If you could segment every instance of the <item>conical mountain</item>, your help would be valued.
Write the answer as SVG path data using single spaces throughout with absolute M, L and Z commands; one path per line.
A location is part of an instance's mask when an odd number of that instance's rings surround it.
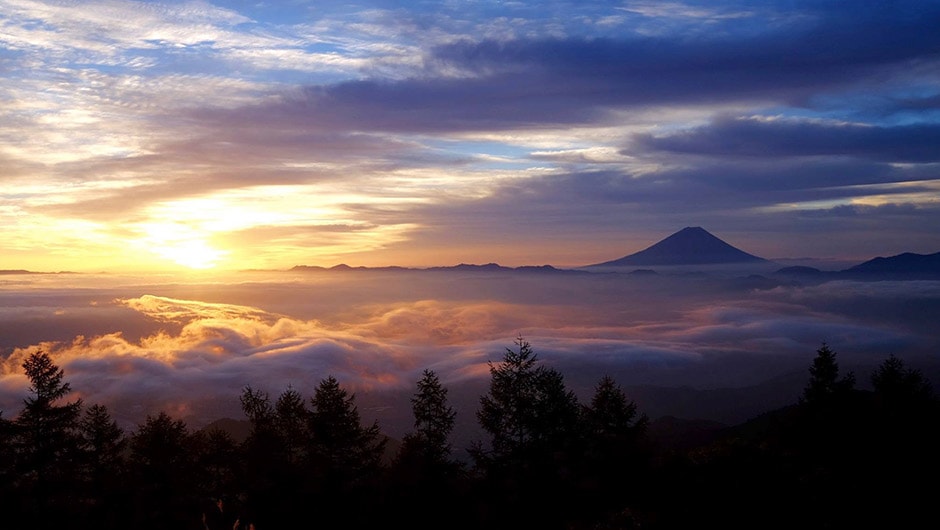
M 642 251 L 611 261 L 595 264 L 589 266 L 630 266 L 731 264 L 764 262 L 768 260 L 743 251 L 727 243 L 700 227 L 686 227 Z

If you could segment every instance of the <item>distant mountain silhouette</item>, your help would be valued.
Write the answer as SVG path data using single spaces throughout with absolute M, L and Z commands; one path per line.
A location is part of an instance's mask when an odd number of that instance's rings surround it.
M 592 265 L 589 267 L 612 266 L 693 265 L 746 263 L 766 262 L 767 260 L 740 250 L 719 239 L 701 227 L 686 227 L 642 251 L 614 260 Z
M 777 270 L 776 273 L 780 274 L 801 275 L 816 275 L 824 273 L 819 269 L 814 267 L 804 266 L 787 266 L 789 267 L 784 267 Z
M 396 271 L 467 272 L 506 272 L 540 274 L 588 274 L 584 271 L 558 268 L 548 265 L 528 265 L 516 267 L 503 266 L 496 263 L 474 264 L 461 263 L 453 266 L 439 266 L 424 268 L 410 268 L 398 266 L 372 267 L 358 266 L 354 267 L 346 264 L 340 264 L 328 268 L 319 266 L 297 265 L 291 268 L 291 272 L 315 272 L 336 271 L 340 272 L 373 271 Z
M 430 267 L 425 270 L 432 271 L 452 271 L 479 272 L 509 271 L 513 268 L 503 266 L 496 263 L 489 263 L 481 265 L 461 263 L 455 266 L 450 266 Z
M 940 252 L 929 254 L 918 254 L 909 252 L 887 257 L 877 257 L 847 269 L 842 272 L 857 273 L 900 274 L 940 274 Z

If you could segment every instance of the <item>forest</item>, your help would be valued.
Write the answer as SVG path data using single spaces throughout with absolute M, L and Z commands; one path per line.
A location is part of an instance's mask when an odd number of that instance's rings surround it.
M 163 411 L 149 416 L 129 433 L 119 427 L 106 406 L 72 398 L 65 372 L 42 350 L 33 351 L 21 365 L 31 385 L 22 410 L 7 419 L 0 411 L 0 512 L 7 528 L 34 528 L 215 530 L 211 514 L 219 497 L 238 520 L 231 526 L 238 530 L 304 528 L 521 529 L 572 530 L 681 529 L 702 526 L 725 528 L 911 528 L 933 517 L 938 467 L 938 401 L 927 378 L 892 353 L 870 374 L 871 390 L 861 390 L 854 373 L 840 373 L 836 352 L 823 342 L 808 369 L 806 386 L 793 404 L 726 429 L 692 448 L 663 447 L 648 435 L 649 418 L 609 375 L 598 380 L 590 400 L 582 403 L 566 385 L 563 374 L 543 363 L 527 340 L 519 336 L 498 362 L 491 362 L 489 388 L 474 414 L 485 436 L 464 449 L 450 443 L 456 413 L 436 372 L 425 369 L 411 397 L 414 426 L 392 453 L 379 424 L 362 422 L 355 396 L 329 375 L 313 389 L 285 388 L 277 397 L 247 385 L 240 393 L 240 405 L 251 431 L 243 441 L 218 428 L 195 430 Z

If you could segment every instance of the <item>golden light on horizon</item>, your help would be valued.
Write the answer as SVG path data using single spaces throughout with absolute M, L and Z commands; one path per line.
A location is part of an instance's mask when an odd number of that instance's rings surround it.
M 171 223 L 151 223 L 144 226 L 145 237 L 140 240 L 140 244 L 152 253 L 165 259 L 186 267 L 194 269 L 206 269 L 215 267 L 229 252 L 212 247 L 209 243 L 207 234 L 184 224 Z
M 206 269 L 215 267 L 225 256 L 227 252 L 213 248 L 204 241 L 195 240 L 178 243 L 174 245 L 162 247 L 154 250 L 157 254 L 174 262 L 180 265 L 195 269 Z

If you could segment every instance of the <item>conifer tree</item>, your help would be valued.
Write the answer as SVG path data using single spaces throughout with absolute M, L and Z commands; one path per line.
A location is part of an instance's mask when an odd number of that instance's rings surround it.
M 362 525 L 376 524 L 376 520 L 369 518 L 378 516 L 376 494 L 383 469 L 382 458 L 388 440 L 381 433 L 377 420 L 367 427 L 362 424 L 354 395 L 342 388 L 332 374 L 321 381 L 310 401 L 311 407 L 308 419 L 311 445 L 309 455 L 315 482 L 313 493 L 337 511 L 332 512 L 327 524 Z
M 554 368 L 541 366 L 537 369 L 536 386 L 536 401 L 532 420 L 533 439 L 538 449 L 551 453 L 557 453 L 561 450 L 567 450 L 579 443 L 582 434 L 579 430 L 581 409 L 576 394 L 565 385 L 563 374 Z
M 632 505 L 639 504 L 638 493 L 648 487 L 648 475 L 649 455 L 644 444 L 649 419 L 647 415 L 639 413 L 636 402 L 628 399 L 623 390 L 612 377 L 605 375 L 597 382 L 590 404 L 584 408 L 583 414 L 586 437 L 586 448 L 583 470 L 585 487 L 583 505 L 594 511 L 594 517 L 607 511 L 618 513 Z
M 417 383 L 417 391 L 411 399 L 415 431 L 404 437 L 402 451 L 420 454 L 427 463 L 444 463 L 450 459 L 451 453 L 450 436 L 455 424 L 456 412 L 447 402 L 447 389 L 443 387 L 434 371 L 425 369 L 421 378 Z
M 304 495 L 303 480 L 308 470 L 291 461 L 288 441 L 284 440 L 278 427 L 279 423 L 275 408 L 266 392 L 246 385 L 240 398 L 242 409 L 251 426 L 248 437 L 243 444 L 242 476 L 248 504 L 258 517 L 265 519 L 269 526 L 281 527 L 290 526 L 294 508 Z M 306 439 L 293 442 L 308 443 Z
M 300 465 L 305 457 L 305 450 L 310 437 L 307 420 L 309 415 L 309 411 L 306 406 L 306 401 L 300 392 L 289 385 L 286 390 L 281 393 L 275 405 L 274 411 L 275 425 L 284 448 L 288 465 L 296 466 Z
M 510 456 L 526 448 L 533 438 L 533 421 L 536 402 L 537 357 L 528 342 L 519 336 L 515 341 L 517 349 L 507 348 L 501 363 L 489 363 L 491 379 L 488 394 L 481 397 L 477 418 L 481 426 L 491 437 L 489 454 L 498 459 Z M 478 448 L 474 453 L 475 458 L 479 459 L 485 455 Z
M 890 414 L 902 414 L 911 408 L 919 408 L 930 405 L 934 400 L 932 386 L 919 370 L 906 368 L 903 361 L 893 354 L 885 360 L 871 376 L 871 381 L 880 405 Z
M 867 505 L 882 508 L 873 514 L 881 526 L 912 528 L 920 525 L 922 521 L 932 516 L 932 489 L 923 487 L 913 476 L 935 476 L 940 470 L 940 457 L 937 452 L 940 440 L 937 426 L 940 422 L 940 409 L 930 383 L 919 370 L 907 368 L 902 360 L 892 354 L 870 375 L 874 391 L 868 457 L 866 463 L 867 477 L 870 481 L 865 488 Z
M 196 455 L 191 449 L 195 444 L 185 421 L 171 418 L 164 410 L 154 415 L 148 415 L 143 423 L 130 436 L 130 450 L 129 461 L 130 475 L 135 487 L 132 508 L 134 519 L 129 525 L 140 528 L 160 528 L 183 527 L 198 511 L 197 501 L 200 497 L 217 493 L 198 491 L 199 486 L 205 483 L 196 464 Z
M 605 374 L 595 387 L 593 396 L 590 404 L 585 411 L 585 417 L 591 436 L 606 438 L 636 438 L 644 434 L 649 422 L 647 414 L 640 414 L 636 403 L 628 399 L 623 390 L 611 376 Z
M 580 436 L 580 406 L 574 393 L 566 388 L 562 374 L 555 370 L 538 364 L 538 360 L 529 343 L 522 336 L 515 340 L 516 349 L 507 348 L 502 363 L 490 363 L 491 378 L 489 392 L 481 398 L 477 418 L 482 428 L 491 435 L 488 449 L 482 442 L 475 442 L 470 451 L 478 471 L 485 475 L 492 505 L 488 509 L 494 516 L 485 525 L 505 525 L 511 528 L 522 524 L 540 528 L 562 527 L 574 506 L 569 501 L 573 485 L 571 481 L 579 452 Z
M 240 402 L 242 410 L 250 422 L 252 430 L 262 429 L 272 426 L 274 419 L 274 411 L 267 393 L 261 390 L 256 390 L 249 385 L 244 388 L 240 397 Z
M 580 406 L 574 393 L 566 388 L 562 374 L 556 370 L 538 364 L 538 358 L 525 338 L 518 337 L 515 342 L 517 349 L 507 348 L 502 363 L 489 363 L 491 380 L 488 394 L 481 397 L 477 418 L 481 427 L 491 435 L 489 455 L 482 454 L 482 444 L 477 444 L 473 451 L 474 457 L 507 461 L 533 457 L 532 451 L 547 452 L 554 451 L 573 441 L 579 424 Z
M 357 474 L 374 468 L 379 465 L 387 441 L 381 434 L 377 421 L 365 428 L 362 424 L 358 408 L 355 403 L 355 395 L 342 388 L 334 377 L 331 375 L 321 381 L 310 401 L 311 409 L 308 418 L 314 453 L 320 462 L 332 469 Z
M 85 519 L 99 528 L 119 528 L 123 523 L 121 508 L 126 506 L 125 462 L 124 450 L 128 443 L 124 431 L 119 427 L 106 406 L 95 404 L 85 410 L 80 422 L 84 460 L 88 513 Z
M 14 445 L 21 488 L 31 493 L 35 503 L 33 507 L 43 513 L 66 516 L 68 512 L 66 504 L 81 477 L 79 422 L 83 406 L 82 399 L 61 403 L 71 392 L 70 384 L 63 381 L 65 371 L 57 366 L 46 352 L 38 350 L 27 357 L 22 366 L 30 383 L 29 390 L 32 394 L 24 400 L 25 407 L 16 420 L 16 441 Z
M 800 478 L 812 503 L 810 510 L 816 512 L 822 524 L 834 524 L 848 513 L 855 497 L 850 490 L 862 484 L 864 473 L 858 464 L 866 455 L 866 437 L 871 417 L 854 387 L 855 379 L 852 371 L 840 379 L 836 353 L 824 342 L 817 351 L 809 370 L 810 378 L 799 401 L 798 420 L 793 431 L 785 436 L 793 438 L 799 459 Z M 824 503 L 823 491 L 829 496 Z
M 81 432 L 86 452 L 91 456 L 90 461 L 94 469 L 102 470 L 122 460 L 124 448 L 127 444 L 124 431 L 118 426 L 116 421 L 111 416 L 107 407 L 99 404 L 94 404 L 85 411 L 80 423 Z
M 442 519 L 452 521 L 451 528 L 460 528 L 459 520 L 465 520 L 460 512 L 466 504 L 466 498 L 460 490 L 464 476 L 462 464 L 453 459 L 449 439 L 455 423 L 456 411 L 447 403 L 447 388 L 442 385 L 434 371 L 426 369 L 416 385 L 416 391 L 411 399 L 415 430 L 405 435 L 400 448 L 387 477 L 385 488 L 386 511 L 400 523 L 416 529 L 440 529 Z M 415 518 L 414 513 L 423 513 L 423 517 Z
M 246 386 L 240 397 L 241 407 L 250 424 L 249 435 L 242 445 L 245 453 L 245 470 L 247 483 L 256 484 L 266 488 L 273 479 L 272 472 L 276 473 L 281 470 L 281 461 L 285 459 L 286 450 L 277 430 L 275 411 L 266 392 Z
M 804 390 L 801 401 L 811 405 L 824 405 L 854 389 L 855 381 L 854 373 L 850 372 L 839 380 L 839 366 L 836 360 L 836 353 L 829 348 L 828 344 L 823 343 L 816 353 L 817 353 L 809 370 L 811 377 L 808 384 Z

